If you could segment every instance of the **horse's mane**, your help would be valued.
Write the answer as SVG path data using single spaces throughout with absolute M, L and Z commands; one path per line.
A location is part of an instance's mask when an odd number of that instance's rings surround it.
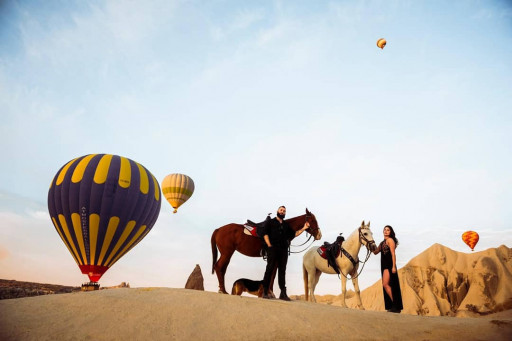
M 295 223 L 299 218 L 303 218 L 305 219 L 306 214 L 302 214 L 304 215 L 297 216 L 287 219 L 283 220 L 295 231 L 296 231 L 302 227 L 303 226 L 295 225 Z
M 351 237 L 352 239 L 354 235 L 357 235 L 357 238 L 359 238 L 359 230 L 358 228 L 356 229 L 350 234 L 348 238 L 346 238 L 347 241 L 351 239 Z

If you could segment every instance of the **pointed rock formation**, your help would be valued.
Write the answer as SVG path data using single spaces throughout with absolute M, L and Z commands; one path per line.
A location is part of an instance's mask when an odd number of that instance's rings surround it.
M 204 281 L 201 270 L 199 264 L 197 264 L 188 279 L 185 286 L 186 289 L 200 290 L 204 291 Z

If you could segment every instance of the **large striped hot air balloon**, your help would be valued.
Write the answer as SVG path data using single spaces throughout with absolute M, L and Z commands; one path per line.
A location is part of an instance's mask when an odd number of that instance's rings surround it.
M 195 189 L 194 182 L 189 176 L 182 174 L 177 173 L 173 174 L 170 174 L 165 177 L 162 182 L 162 191 L 165 197 L 170 204 L 174 209 L 173 213 L 177 213 L 177 209 L 191 197 Z
M 91 154 L 71 160 L 58 171 L 51 184 L 48 195 L 48 209 L 55 228 L 81 270 L 93 282 L 97 282 L 106 271 L 125 254 L 141 241 L 151 229 L 158 217 L 161 205 L 160 188 L 156 179 L 147 169 L 138 163 L 127 158 L 108 154 Z
M 473 252 L 475 247 L 479 240 L 479 236 L 477 232 L 471 231 L 467 231 L 462 234 L 462 240 L 470 247 Z

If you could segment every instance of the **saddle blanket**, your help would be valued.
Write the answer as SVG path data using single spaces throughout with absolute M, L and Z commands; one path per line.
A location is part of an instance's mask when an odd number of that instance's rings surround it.
M 246 224 L 244 226 L 244 232 L 245 234 L 253 236 L 258 237 L 256 229 L 257 228 Z
M 322 258 L 327 259 L 327 248 L 325 246 L 321 246 L 317 248 L 317 251 Z M 340 254 L 341 250 L 339 249 L 338 249 L 336 254 L 335 257 L 336 259 Z

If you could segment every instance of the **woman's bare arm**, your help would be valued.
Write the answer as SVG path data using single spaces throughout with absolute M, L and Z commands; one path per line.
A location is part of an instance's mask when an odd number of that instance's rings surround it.
M 380 245 L 372 252 L 376 255 L 381 251 L 381 246 Z

